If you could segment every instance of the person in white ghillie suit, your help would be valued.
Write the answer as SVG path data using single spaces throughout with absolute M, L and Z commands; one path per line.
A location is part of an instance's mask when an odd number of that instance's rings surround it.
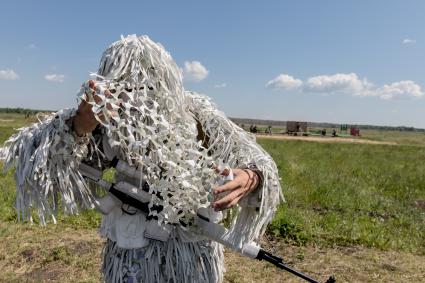
M 227 216 L 231 222 L 225 238 L 238 248 L 249 242 L 258 242 L 282 197 L 277 168 L 273 160 L 255 141 L 254 137 L 237 126 L 218 110 L 208 97 L 183 90 L 181 71 L 165 49 L 145 36 L 130 35 L 112 44 L 103 54 L 98 71 L 94 79 L 84 83 L 79 94 L 80 101 L 78 109 L 63 109 L 28 127 L 23 128 L 6 142 L 0 154 L 5 161 L 5 170 L 16 167 L 15 175 L 17 190 L 16 206 L 19 219 L 32 221 L 30 212 L 35 208 L 43 226 L 51 216 L 54 223 L 60 205 L 66 214 L 74 214 L 83 208 L 100 208 L 94 191 L 80 172 L 81 162 L 102 170 L 111 166 L 112 161 L 120 160 L 142 172 L 136 179 L 116 170 L 115 182 L 124 181 L 138 188 L 148 190 L 151 195 L 148 214 L 118 202 L 103 217 L 100 232 L 107 239 L 103 252 L 103 273 L 105 282 L 221 282 L 223 278 L 223 249 L 221 245 L 202 236 L 193 221 L 198 210 L 203 209 L 210 219 L 220 223 Z M 165 231 L 168 236 L 164 239 L 156 235 L 157 231 Z M 223 183 L 224 176 L 234 175 Z M 160 204 L 163 210 L 154 210 Z

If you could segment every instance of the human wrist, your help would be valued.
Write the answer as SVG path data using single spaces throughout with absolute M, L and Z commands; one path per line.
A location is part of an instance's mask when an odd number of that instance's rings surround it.
M 251 189 L 252 191 L 262 187 L 264 181 L 264 177 L 261 171 L 255 164 L 256 163 L 250 163 L 246 166 L 244 166 L 245 168 L 245 170 L 247 170 L 251 171 L 256 181 L 256 182 Z

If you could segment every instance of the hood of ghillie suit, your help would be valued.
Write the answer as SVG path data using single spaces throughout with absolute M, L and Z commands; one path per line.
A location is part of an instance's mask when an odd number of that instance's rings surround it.
M 152 41 L 146 36 L 138 37 L 132 34 L 110 45 L 103 54 L 96 77 L 96 90 L 92 91 L 86 82 L 81 89 L 79 97 L 91 104 L 96 118 L 102 125 L 111 147 L 119 148 L 119 157 L 131 165 L 136 166 L 143 172 L 141 179 L 149 184 L 152 195 L 151 206 L 160 204 L 164 207 L 161 212 L 151 211 L 152 216 L 157 216 L 160 222 L 190 224 L 196 214 L 197 208 L 209 206 L 212 185 L 217 181 L 211 167 L 212 161 L 206 150 L 197 139 L 198 134 L 195 117 L 189 110 L 182 82 L 182 73 L 168 52 L 159 44 Z M 98 96 L 95 103 L 94 95 Z

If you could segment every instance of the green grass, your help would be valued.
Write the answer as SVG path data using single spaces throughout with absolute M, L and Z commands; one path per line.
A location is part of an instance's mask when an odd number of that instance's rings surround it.
M 27 117 L 25 115 L 16 113 L 0 113 L 0 125 L 3 127 L 8 127 L 17 128 L 27 124 L 32 121 L 36 121 L 36 115 L 34 115 Z
M 0 126 L 0 144 L 1 144 L 6 140 L 13 134 L 15 133 L 15 131 L 14 129 L 10 127 Z
M 377 141 L 394 142 L 398 144 L 405 145 L 421 146 L 425 146 L 425 132 L 411 132 L 403 131 L 405 132 L 399 131 L 389 131 L 367 130 L 361 131 L 362 137 L 364 139 L 374 140 Z
M 383 249 L 403 250 L 415 253 L 425 253 L 425 228 L 424 211 L 414 206 L 415 200 L 425 200 L 425 147 L 368 145 L 335 143 L 329 144 L 298 141 L 288 141 L 260 140 L 260 144 L 272 155 L 278 166 L 287 203 L 281 206 L 269 230 L 276 235 L 285 237 L 300 244 L 312 242 L 327 245 L 361 245 Z
M 17 129 L 32 122 L 36 121 L 36 116 L 32 116 L 25 119 L 25 115 L 21 114 L 13 113 L 0 113 L 0 145 L 8 138 L 13 134 L 15 133 Z
M 316 244 L 326 246 L 343 246 L 362 245 L 368 247 L 374 247 L 384 250 L 400 250 L 424 255 L 425 247 L 425 221 L 424 210 L 414 206 L 416 200 L 425 200 L 425 147 L 421 146 L 391 146 L 360 144 L 305 142 L 301 141 L 281 141 L 260 139 L 259 143 L 272 155 L 279 168 L 282 186 L 287 202 L 280 207 L 268 231 L 277 236 L 299 244 Z M 8 223 L 16 222 L 16 213 L 13 207 L 15 187 L 12 174 L 0 175 L 0 222 Z M 85 211 L 79 216 L 66 217 L 62 215 L 58 218 L 64 226 L 73 229 L 97 228 L 100 222 L 100 215 L 93 211 Z M 22 116 L 4 118 L 3 113 L 0 118 L 8 122 L 0 122 L 0 144 L 13 133 L 13 129 L 28 123 Z M 110 179 L 112 173 L 108 172 L 106 176 Z
M 17 214 L 14 208 L 15 194 L 15 184 L 12 171 L 10 171 L 6 174 L 0 174 L 0 222 L 17 222 Z M 84 210 L 78 215 L 66 216 L 62 214 L 59 214 L 58 221 L 68 227 L 76 229 L 86 229 L 99 227 L 101 219 L 101 215 L 93 210 Z M 34 213 L 34 220 L 35 224 L 39 223 L 37 218 Z M 3 166 L 0 162 L 0 172 L 3 172 Z M 1 237 L 1 230 L 0 235 Z
M 10 171 L 6 174 L 0 174 L 0 222 L 16 222 L 17 215 L 14 208 L 15 190 L 15 183 L 13 177 L 13 172 Z M 4 141 L 17 131 L 15 130 L 37 120 L 37 117 L 34 115 L 26 118 L 25 115 L 16 113 L 0 113 L 0 145 L 4 143 Z M 95 228 L 99 226 L 101 218 L 100 214 L 94 211 L 89 210 L 87 211 L 82 211 L 80 215 L 72 216 L 65 216 L 61 214 L 59 215 L 58 220 L 66 226 L 77 229 Z M 3 164 L 0 162 L 0 172 L 3 172 Z M 36 217 L 34 217 L 35 224 L 39 222 Z

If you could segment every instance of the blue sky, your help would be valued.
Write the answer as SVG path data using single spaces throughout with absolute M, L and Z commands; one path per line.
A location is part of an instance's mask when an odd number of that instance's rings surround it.
M 122 34 L 145 34 L 164 45 L 184 71 L 186 89 L 204 93 L 212 97 L 221 109 L 230 116 L 280 120 L 297 120 L 384 125 L 401 125 L 425 128 L 425 28 L 425 1 L 317 1 L 296 0 L 290 1 L 52 1 L 3 1 L 0 13 L 0 107 L 22 107 L 42 109 L 56 109 L 76 106 L 76 94 L 82 82 L 89 78 L 89 73 L 95 71 L 102 51 Z

